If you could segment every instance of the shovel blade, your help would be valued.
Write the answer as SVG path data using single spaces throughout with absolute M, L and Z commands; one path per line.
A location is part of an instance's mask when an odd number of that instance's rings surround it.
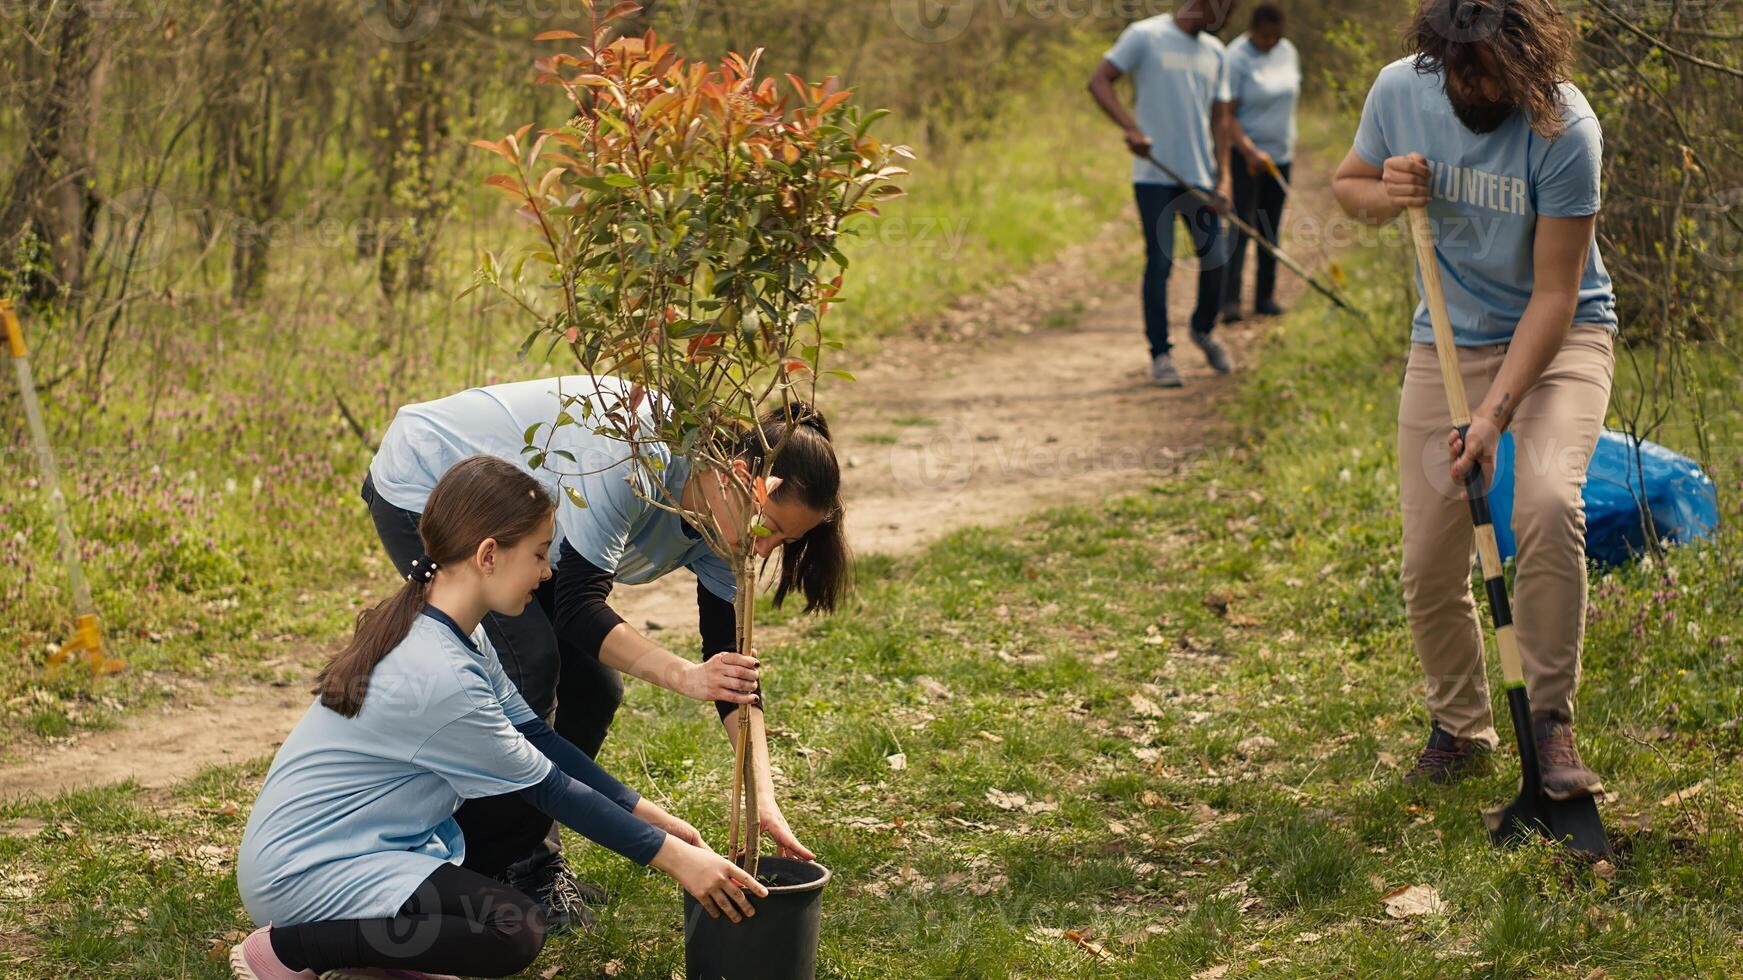
M 1501 846 L 1515 846 L 1532 836 L 1541 836 L 1580 853 L 1599 857 L 1611 855 L 1611 848 L 1594 798 L 1590 796 L 1561 801 L 1538 794 L 1521 793 L 1513 802 L 1501 808 L 1485 811 L 1483 815 L 1493 841 Z

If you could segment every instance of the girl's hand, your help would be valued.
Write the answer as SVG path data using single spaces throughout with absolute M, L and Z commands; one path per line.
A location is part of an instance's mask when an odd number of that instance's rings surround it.
M 633 815 L 677 838 L 688 844 L 713 852 L 692 825 L 668 812 L 643 796 L 632 811 Z
M 721 701 L 738 704 L 756 703 L 760 664 L 754 655 L 747 657 L 735 652 L 723 652 L 687 669 L 676 691 L 698 701 Z
M 1461 439 L 1456 429 L 1450 433 L 1448 442 L 1451 459 L 1451 474 L 1456 486 L 1463 488 L 1474 465 L 1479 465 L 1486 479 L 1493 479 L 1500 431 L 1494 422 L 1484 416 L 1473 419 L 1468 427 L 1466 437 Z
M 753 916 L 755 911 L 745 894 L 747 890 L 759 897 L 767 897 L 767 888 L 738 866 L 714 853 L 685 843 L 674 836 L 669 835 L 650 865 L 674 878 L 714 919 L 724 912 L 732 922 L 740 922 L 746 916 Z
M 668 813 L 663 820 L 655 824 L 671 835 L 694 847 L 713 853 L 712 848 L 708 846 L 697 830 L 685 821 Z
M 802 859 L 808 861 L 815 860 L 815 854 L 798 841 L 778 808 L 771 799 L 764 803 L 760 818 L 761 829 L 768 834 L 777 847 L 779 856 Z

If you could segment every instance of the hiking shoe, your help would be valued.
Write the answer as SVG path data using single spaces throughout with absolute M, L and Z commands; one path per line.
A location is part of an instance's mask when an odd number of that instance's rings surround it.
M 1183 386 L 1183 380 L 1173 364 L 1170 354 L 1163 353 L 1153 358 L 1151 368 L 1151 378 L 1153 383 L 1158 386 L 1168 388 L 1178 388 Z
M 389 966 L 350 966 L 344 970 L 329 970 L 321 974 L 321 980 L 461 980 L 452 973 L 420 973 L 416 970 L 395 970 Z
M 1231 303 L 1223 307 L 1221 315 L 1224 323 L 1236 323 L 1242 321 L 1244 317 L 1238 304 Z
M 234 980 L 317 980 L 317 974 L 308 970 L 293 970 L 280 960 L 271 945 L 270 937 L 271 925 L 256 930 L 233 948 L 230 955 L 230 963 Z
M 604 889 L 576 880 L 563 858 L 559 855 L 525 875 L 506 875 L 503 882 L 534 899 L 541 907 L 545 915 L 547 934 L 558 935 L 576 929 L 591 933 L 597 926 L 596 919 L 586 907 L 588 903 L 603 904 L 607 898 Z
M 1231 372 L 1232 365 L 1226 349 L 1211 333 L 1194 330 L 1189 333 L 1193 343 L 1201 349 L 1210 367 L 1218 373 L 1227 374 Z
M 1532 725 L 1544 795 L 1555 800 L 1566 800 L 1589 796 L 1600 796 L 1605 792 L 1600 778 L 1583 764 L 1576 747 L 1570 722 L 1556 714 L 1532 715 Z
M 1414 768 L 1404 777 L 1407 783 L 1444 785 L 1469 777 L 1488 773 L 1490 761 L 1490 750 L 1483 744 L 1474 740 L 1454 737 L 1434 721 L 1427 744 L 1419 755 Z
M 1255 304 L 1255 314 L 1262 316 L 1271 317 L 1280 316 L 1285 312 L 1284 308 L 1272 300 L 1266 300 Z

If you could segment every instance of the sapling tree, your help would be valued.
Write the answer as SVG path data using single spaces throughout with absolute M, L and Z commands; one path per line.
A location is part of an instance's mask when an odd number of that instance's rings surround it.
M 736 577 L 737 649 L 752 651 L 757 538 L 769 535 L 759 510 L 772 490 L 772 464 L 799 423 L 791 408 L 800 400 L 813 403 L 820 373 L 826 352 L 841 346 L 826 335 L 823 317 L 838 295 L 848 262 L 837 247 L 846 222 L 901 192 L 892 180 L 907 173 L 896 162 L 912 153 L 868 134 L 883 111 L 863 112 L 836 80 L 758 78 L 759 55 L 726 54 L 718 64 L 687 62 L 653 34 L 619 35 L 612 25 L 640 8 L 625 1 L 601 13 L 587 0 L 587 31 L 552 31 L 537 36 L 538 42 L 563 42 L 567 49 L 535 59 L 535 83 L 560 88 L 573 115 L 564 125 L 474 142 L 507 165 L 484 182 L 506 193 L 535 232 L 530 242 L 500 255 L 486 255 L 475 286 L 492 286 L 516 303 L 535 324 L 520 350 L 567 351 L 585 376 L 620 378 L 622 394 L 610 402 L 566 392 L 561 415 L 525 434 L 530 465 L 583 476 L 572 455 L 552 445 L 561 427 L 579 425 L 623 444 L 637 493 L 654 505 L 684 517 L 731 566 Z M 729 846 L 755 874 L 760 840 L 759 804 L 759 705 L 738 711 Z M 691 478 L 712 480 L 737 506 L 720 513 L 687 509 L 654 446 L 688 460 Z M 763 442 L 760 464 L 743 475 L 732 466 L 750 432 Z M 786 408 L 773 440 L 755 423 L 777 406 Z M 587 506 L 577 489 L 564 484 L 573 506 Z

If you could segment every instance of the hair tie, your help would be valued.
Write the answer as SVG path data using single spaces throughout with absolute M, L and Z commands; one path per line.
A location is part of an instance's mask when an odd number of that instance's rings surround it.
M 419 582 L 427 584 L 432 581 L 439 567 L 437 563 L 426 553 L 411 562 L 411 570 L 406 576 L 407 582 Z

